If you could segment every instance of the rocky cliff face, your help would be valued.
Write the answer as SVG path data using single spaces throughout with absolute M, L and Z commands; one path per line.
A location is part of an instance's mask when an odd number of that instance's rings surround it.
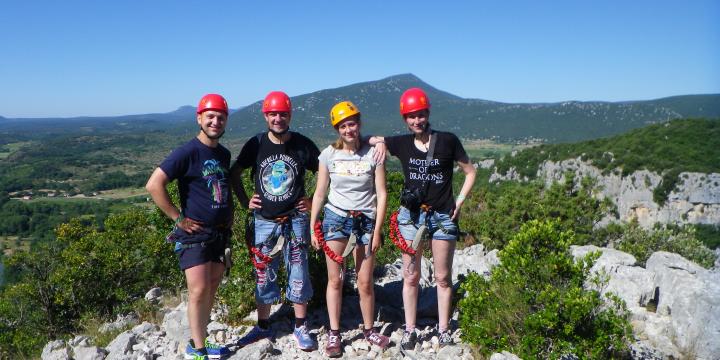
M 655 223 L 672 224 L 720 224 L 720 174 L 716 173 L 709 174 L 686 172 L 680 173 L 677 186 L 669 195 L 667 201 L 661 207 L 653 199 L 653 190 L 661 183 L 662 175 L 642 169 L 624 177 L 617 173 L 603 174 L 601 170 L 578 158 L 556 162 L 547 160 L 538 168 L 537 175 L 548 186 L 554 182 L 564 181 L 567 173 L 572 173 L 577 182 L 584 177 L 590 177 L 596 179 L 599 186 L 597 196 L 610 199 L 617 207 L 619 217 L 608 221 L 629 221 L 635 219 L 645 228 L 652 227 Z M 520 180 L 517 172 L 512 169 L 505 174 L 494 173 L 489 181 Z
M 573 245 L 572 252 L 576 259 L 592 251 L 599 251 L 603 254 L 596 262 L 591 272 L 603 272 L 608 275 L 609 280 L 606 286 L 598 291 L 615 293 L 625 302 L 631 314 L 631 323 L 636 341 L 631 348 L 634 359 L 718 359 L 720 355 L 720 273 L 717 269 L 707 270 L 676 254 L 665 252 L 656 252 L 648 260 L 645 268 L 636 265 L 636 260 L 632 255 L 611 249 L 588 246 L 577 247 Z

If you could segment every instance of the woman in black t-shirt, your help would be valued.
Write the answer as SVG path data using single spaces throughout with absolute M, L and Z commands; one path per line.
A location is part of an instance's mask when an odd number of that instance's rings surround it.
M 371 137 L 370 144 L 385 143 L 390 154 L 398 157 L 402 165 L 404 177 L 404 188 L 401 197 L 402 206 L 391 218 L 391 239 L 402 249 L 404 271 L 403 298 L 406 325 L 401 345 L 403 349 L 413 350 L 418 337 L 415 328 L 420 267 L 424 240 L 428 239 L 433 256 L 434 272 L 438 296 L 438 335 L 441 345 L 452 344 L 452 334 L 449 328 L 452 294 L 452 264 L 458 232 L 457 225 L 461 207 L 473 185 L 476 172 L 457 136 L 449 132 L 431 131 L 429 122 L 430 106 L 428 98 L 424 91 L 418 88 L 411 88 L 404 92 L 400 100 L 400 112 L 411 134 L 389 137 Z M 453 200 L 452 181 L 454 164 L 459 165 L 466 176 L 457 198 Z

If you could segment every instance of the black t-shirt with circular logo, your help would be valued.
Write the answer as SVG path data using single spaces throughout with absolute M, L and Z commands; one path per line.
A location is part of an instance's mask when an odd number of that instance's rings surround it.
M 306 169 L 315 172 L 318 168 L 318 157 L 320 153 L 317 147 L 310 139 L 296 132 L 291 132 L 291 136 L 287 143 L 281 144 L 275 144 L 268 137 L 267 133 L 260 134 L 251 138 L 246 142 L 236 160 L 236 166 L 243 168 L 252 168 L 255 185 L 255 193 L 260 195 L 262 202 L 262 207 L 259 211 L 260 215 L 267 218 L 273 218 L 285 215 L 292 212 L 298 199 L 305 196 L 304 178 Z
M 451 132 L 432 131 L 432 136 L 437 136 L 432 162 L 427 165 L 427 152 L 422 151 L 415 146 L 413 134 L 385 137 L 386 146 L 391 155 L 398 157 L 402 165 L 404 177 L 404 187 L 410 189 L 422 189 L 427 192 L 423 203 L 430 205 L 434 210 L 445 213 L 451 212 L 454 208 L 455 204 L 453 200 L 452 181 L 454 162 L 462 160 L 467 158 L 467 154 L 459 139 Z

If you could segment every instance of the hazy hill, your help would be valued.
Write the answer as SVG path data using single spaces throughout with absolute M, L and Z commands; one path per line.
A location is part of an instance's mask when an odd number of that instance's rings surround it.
M 404 90 L 411 87 L 422 87 L 428 92 L 432 105 L 431 121 L 436 128 L 453 131 L 465 138 L 495 138 L 502 141 L 539 138 L 549 142 L 565 142 L 585 140 L 618 134 L 636 128 L 677 118 L 704 117 L 711 118 L 720 117 L 720 94 L 676 96 L 654 100 L 617 102 L 588 102 L 570 101 L 555 103 L 505 103 L 476 99 L 464 99 L 433 87 L 412 74 L 403 74 L 382 79 L 304 94 L 293 98 L 294 112 L 292 128 L 315 138 L 330 138 L 336 136 L 328 124 L 328 110 L 338 101 L 351 100 L 362 110 L 366 133 L 389 135 L 406 131 L 398 113 L 398 99 Z M 160 130 L 173 133 L 195 130 L 194 106 L 184 106 L 173 112 L 161 114 L 148 114 L 113 117 L 98 117 L 27 119 L 8 119 L 0 124 L 0 134 L 16 135 L 23 131 L 30 132 L 35 136 L 54 133 L 93 132 L 109 132 L 116 133 L 131 130 Z M 232 113 L 227 135 L 231 138 L 244 139 L 265 128 L 260 112 L 261 100 Z
M 606 172 L 618 169 L 626 175 L 637 170 L 644 169 L 660 173 L 675 174 L 682 172 L 700 172 L 705 173 L 720 172 L 720 120 L 685 119 L 639 128 L 617 136 L 567 144 L 546 144 L 520 151 L 514 156 L 505 157 L 497 164 L 499 172 L 504 173 L 511 167 L 515 167 L 521 176 L 534 177 L 539 165 L 546 160 L 558 161 L 580 157 Z

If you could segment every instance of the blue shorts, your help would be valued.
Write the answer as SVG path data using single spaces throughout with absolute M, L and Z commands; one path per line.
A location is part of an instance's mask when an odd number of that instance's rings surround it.
M 189 234 L 176 226 L 168 237 L 175 242 L 175 251 L 178 256 L 180 269 L 184 271 L 189 268 L 209 262 L 223 263 L 226 244 L 230 239 L 230 231 L 227 230 L 221 231 L 210 228 L 204 228 L 199 232 L 193 234 Z
M 345 238 L 349 238 L 352 233 L 355 233 L 358 245 L 368 245 L 374 229 L 375 220 L 365 216 L 360 216 L 356 219 L 349 215 L 343 216 L 325 207 L 324 210 L 323 226 L 324 240 L 329 241 Z
M 263 254 L 268 254 L 276 244 L 277 238 L 281 233 L 285 238 L 285 244 L 282 255 L 288 275 L 288 286 L 286 290 L 286 298 L 293 303 L 306 303 L 313 297 L 313 291 L 309 273 L 308 263 L 309 219 L 307 213 L 297 213 L 291 217 L 290 221 L 283 224 L 279 224 L 255 215 L 255 227 L 254 246 L 260 249 Z M 256 301 L 261 304 L 272 304 L 280 301 L 280 289 L 277 283 L 277 276 L 282 256 L 277 256 L 269 263 L 265 269 L 255 269 L 256 279 Z M 256 257 L 257 262 L 261 260 Z
M 432 211 L 429 213 L 432 214 L 428 217 L 428 212 L 420 211 L 413 219 L 409 210 L 401 206 L 397 217 L 399 230 L 404 238 L 409 241 L 413 240 L 420 225 L 426 225 L 430 234 L 432 239 L 438 240 L 457 241 L 459 231 L 457 223 L 452 220 L 450 214 Z

